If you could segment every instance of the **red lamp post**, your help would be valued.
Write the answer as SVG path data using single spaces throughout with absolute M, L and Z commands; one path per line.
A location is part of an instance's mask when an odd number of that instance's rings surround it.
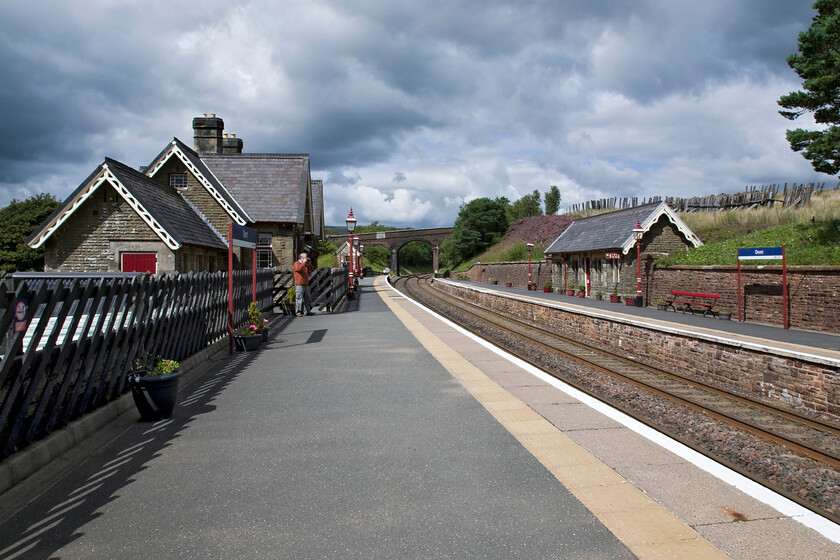
M 360 268 L 359 261 L 360 257 L 359 246 L 360 244 L 358 236 L 354 235 L 352 240 L 354 253 L 354 262 L 353 260 L 354 273 L 359 270 L 359 274 L 354 274 L 354 284 L 357 285 L 360 277 Z
M 526 245 L 528 252 L 528 290 L 531 291 L 532 281 L 531 255 L 532 250 L 534 246 L 532 242 L 529 241 Z
M 640 249 L 641 241 L 644 234 L 644 230 L 641 226 L 640 222 L 637 219 L 637 224 L 633 231 L 637 252 L 637 284 L 636 305 L 640 307 L 642 306 L 642 301 L 641 272 Z
M 355 229 L 357 221 L 353 214 L 352 207 L 346 220 L 346 226 L 348 233 L 348 241 L 349 261 L 348 265 L 349 279 L 349 289 L 352 294 L 354 289 L 353 276 L 353 233 Z

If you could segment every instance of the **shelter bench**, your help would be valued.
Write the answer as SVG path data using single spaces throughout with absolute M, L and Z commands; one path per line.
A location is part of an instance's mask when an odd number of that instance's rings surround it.
M 676 305 L 681 305 L 682 312 L 701 313 L 705 316 L 710 314 L 714 317 L 717 314 L 713 310 L 718 300 L 721 296 L 717 294 L 695 292 L 671 291 L 672 299 L 666 299 L 667 305 L 666 310 L 668 306 L 676 312 L 677 310 Z

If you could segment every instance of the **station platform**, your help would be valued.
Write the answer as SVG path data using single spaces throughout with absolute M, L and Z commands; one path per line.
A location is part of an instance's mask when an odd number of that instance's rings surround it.
M 789 349 L 795 352 L 812 354 L 840 362 L 840 334 L 813 331 L 798 329 L 786 329 L 781 325 L 771 325 L 737 320 L 737 313 L 733 313 L 732 320 L 721 320 L 710 316 L 706 317 L 699 314 L 657 310 L 655 306 L 638 307 L 611 303 L 607 300 L 598 300 L 588 297 L 584 298 L 551 292 L 531 291 L 519 288 L 501 286 L 462 280 L 440 280 L 472 287 L 476 289 L 504 294 L 515 297 L 529 298 L 571 308 L 578 308 L 590 313 L 595 312 L 640 319 L 657 324 L 673 325 L 684 331 L 688 330 L 699 333 L 712 333 L 746 341 L 753 341 L 764 347 L 774 347 L 781 350 Z
M 824 559 L 840 557 L 840 529 L 767 496 L 748 484 L 723 479 L 673 446 L 479 340 L 417 306 L 378 278 L 364 280 L 357 296 L 344 312 L 276 321 L 261 350 L 221 358 L 184 387 L 173 419 L 153 424 L 138 423 L 133 410 L 102 440 L 96 452 L 41 487 L 14 489 L 30 496 L 22 507 L 0 522 L 0 558 L 456 558 L 567 558 L 596 559 L 647 558 Z

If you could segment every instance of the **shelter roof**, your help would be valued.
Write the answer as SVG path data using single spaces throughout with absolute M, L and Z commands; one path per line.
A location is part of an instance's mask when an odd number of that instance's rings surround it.
M 607 250 L 619 250 L 625 254 L 634 246 L 633 229 L 639 224 L 646 233 L 664 214 L 695 247 L 703 244 L 700 240 L 666 203 L 652 203 L 631 208 L 575 220 L 545 251 L 546 254 L 574 253 Z

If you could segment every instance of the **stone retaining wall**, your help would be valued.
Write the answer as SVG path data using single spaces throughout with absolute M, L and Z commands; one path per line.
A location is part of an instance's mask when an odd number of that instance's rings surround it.
M 840 334 L 840 266 L 797 266 L 787 268 L 789 327 Z M 646 305 L 655 305 L 656 301 L 669 298 L 671 290 L 713 293 L 721 295 L 717 305 L 731 309 L 733 320 L 738 320 L 738 293 L 737 266 L 673 266 L 643 270 L 643 284 Z M 775 266 L 741 266 L 742 309 L 745 321 L 779 326 L 783 324 L 782 268 Z M 475 264 L 469 271 L 461 273 L 473 281 L 486 282 L 492 277 L 502 284 L 513 281 L 513 286 L 525 288 L 527 281 L 527 262 Z M 532 262 L 532 276 L 539 289 L 551 278 L 550 266 L 544 261 Z M 631 273 L 635 279 L 635 268 Z
M 470 286 L 459 285 L 455 282 L 438 280 L 433 284 L 436 288 L 471 302 L 544 328 L 555 330 L 594 346 L 633 358 L 643 363 L 668 370 L 737 393 L 765 400 L 771 404 L 840 424 L 840 362 L 832 360 L 808 359 L 792 352 L 767 353 L 756 346 L 724 340 L 712 335 L 704 336 L 685 333 L 677 328 L 659 328 L 641 324 L 636 318 L 610 319 L 590 315 L 555 304 L 537 304 L 519 299 L 484 293 Z

